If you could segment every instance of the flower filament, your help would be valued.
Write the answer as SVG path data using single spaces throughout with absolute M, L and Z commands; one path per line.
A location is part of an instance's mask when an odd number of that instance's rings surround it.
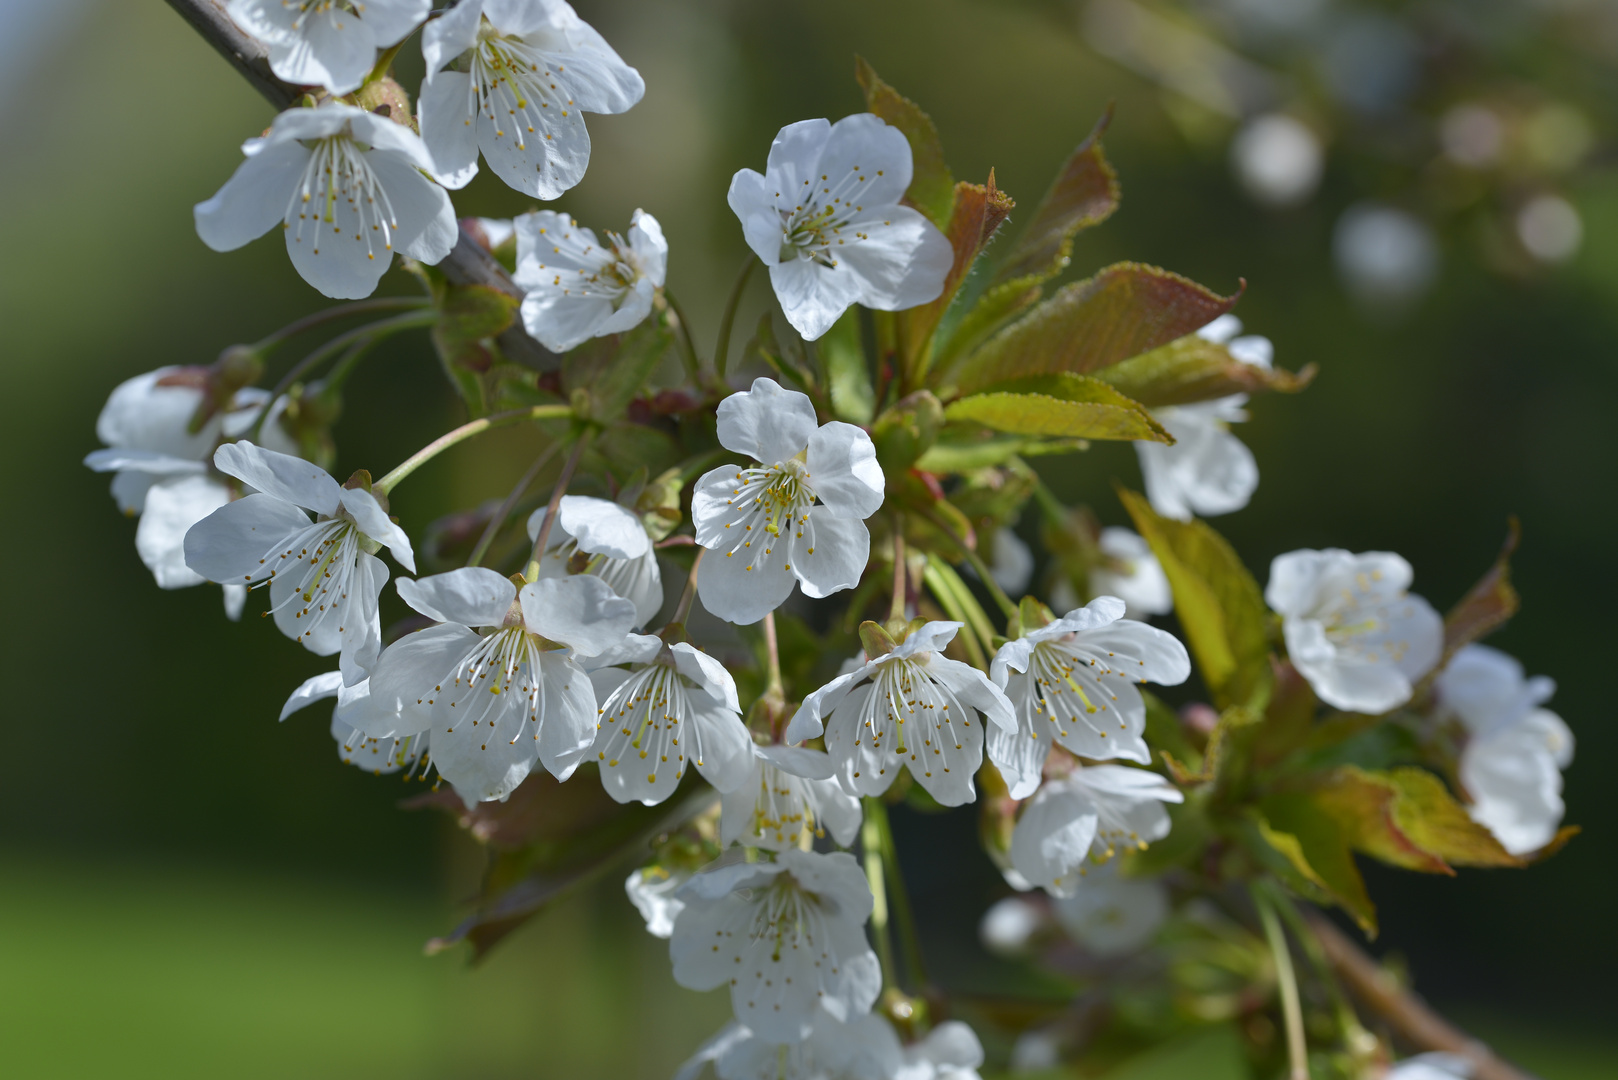
M 647 783 L 655 783 L 662 766 L 675 757 L 675 782 L 682 778 L 687 754 L 680 744 L 681 722 L 691 716 L 689 698 L 682 678 L 674 668 L 663 663 L 653 663 L 632 674 L 611 693 L 598 711 L 598 732 L 605 726 L 615 729 L 598 752 L 598 759 L 605 768 L 616 768 L 624 762 L 647 762 Z M 689 747 L 697 764 L 702 765 L 700 733 L 696 725 L 686 724 L 690 732 Z
M 939 764 L 945 774 L 950 772 L 945 749 L 963 750 L 962 738 L 954 726 L 971 727 L 970 711 L 962 707 L 950 690 L 927 675 L 924 661 L 908 656 L 881 664 L 872 680 L 870 692 L 859 705 L 854 744 L 857 749 L 868 739 L 871 751 L 880 752 L 888 742 L 887 755 L 908 758 L 912 771 L 919 765 L 925 777 L 932 777 L 932 761 L 925 758 L 928 753 L 942 759 Z M 881 766 L 878 774 L 885 774 L 887 766 Z M 908 734 L 904 725 L 910 723 Z
M 514 746 L 531 721 L 535 726 L 533 738 L 538 739 L 537 725 L 542 721 L 546 702 L 544 682 L 541 673 L 542 640 L 520 626 L 507 626 L 479 639 L 450 672 L 450 678 L 435 685 L 433 690 L 418 699 L 418 704 L 435 705 L 445 698 L 450 708 L 461 710 L 447 732 L 452 732 L 469 718 L 474 727 L 487 723 L 491 733 L 506 716 L 515 713 L 520 719 L 508 742 Z M 486 740 L 480 748 L 488 749 Z
M 748 570 L 757 568 L 761 558 L 773 554 L 774 544 L 786 534 L 788 545 L 788 560 L 785 569 L 791 570 L 790 557 L 796 541 L 803 539 L 808 531 L 806 554 L 814 553 L 813 525 L 809 509 L 815 504 L 815 493 L 808 483 L 809 474 L 804 463 L 797 459 L 790 459 L 768 467 L 758 466 L 738 470 L 728 505 L 739 510 L 739 515 L 723 527 L 733 532 L 734 540 L 725 554 L 728 558 L 740 552 L 749 552 Z
M 782 242 L 779 254 L 781 262 L 803 257 L 832 270 L 838 266 L 835 249 L 847 242 L 844 232 L 856 214 L 865 209 L 853 201 L 868 175 L 856 164 L 851 171 L 833 184 L 824 173 L 817 184 L 812 178 L 802 181 L 803 191 L 792 194 L 776 192 L 777 209 L 782 225 Z M 789 209 L 781 205 L 781 199 L 793 197 L 800 199 Z M 850 235 L 856 241 L 868 239 L 868 234 L 854 230 Z
M 557 64 L 553 73 L 549 52 L 522 37 L 501 34 L 485 17 L 480 24 L 477 43 L 471 54 L 468 114 L 481 113 L 494 127 L 496 138 L 505 138 L 509 127 L 519 151 L 527 148 L 527 137 L 548 126 L 547 116 L 569 117 L 574 102 L 570 96 L 554 79 L 564 68 Z M 551 140 L 547 131 L 543 138 Z
M 312 154 L 283 214 L 283 227 L 292 231 L 295 244 L 304 242 L 306 228 L 313 253 L 319 254 L 323 225 L 332 235 L 331 240 L 339 239 L 352 228 L 356 242 L 365 242 L 368 258 L 375 259 L 377 250 L 392 251 L 391 236 L 398 227 L 396 214 L 382 185 L 366 158 L 367 148 L 345 133 L 315 140 L 311 146 Z M 353 223 L 338 221 L 345 212 Z

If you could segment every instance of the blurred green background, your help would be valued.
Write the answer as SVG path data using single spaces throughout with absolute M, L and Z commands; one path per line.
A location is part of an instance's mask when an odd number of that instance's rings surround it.
M 441 819 L 396 809 L 403 785 L 339 766 L 322 715 L 273 720 L 288 689 L 325 667 L 254 617 L 226 624 L 216 590 L 158 591 L 99 477 L 81 467 L 104 396 L 119 380 L 166 363 L 203 363 L 326 302 L 297 278 L 273 237 L 220 256 L 196 239 L 190 211 L 236 168 L 239 142 L 267 126 L 271 110 L 159 0 L 0 4 L 0 369 L 5 647 L 1 654 L 8 772 L 0 793 L 0 1068 L 10 1076 L 663 1077 L 727 1017 L 725 998 L 675 988 L 662 944 L 646 936 L 613 879 L 559 907 L 474 971 L 455 953 L 425 959 L 420 944 L 453 925 L 480 856 Z M 1618 443 L 1618 181 L 1598 158 L 1563 190 L 1584 220 L 1583 248 L 1559 266 L 1502 274 L 1465 234 L 1446 235 L 1433 289 L 1401 313 L 1366 311 L 1337 282 L 1331 232 L 1345 205 L 1395 189 L 1402 174 L 1329 149 L 1320 193 L 1294 210 L 1260 209 L 1230 177 L 1228 126 L 1088 48 L 1070 4 L 932 0 L 787 4 L 740 0 L 604 0 L 577 6 L 647 78 L 647 99 L 627 116 L 590 118 L 595 153 L 587 180 L 559 204 L 589 225 L 621 229 L 637 205 L 661 219 L 671 242 L 671 282 L 706 342 L 744 247 L 723 195 L 735 168 L 761 167 L 773 132 L 793 119 L 858 111 L 855 52 L 934 115 L 958 178 L 996 177 L 1027 209 L 1109 100 L 1118 104 L 1107 147 L 1124 184 L 1123 211 L 1076 246 L 1075 273 L 1125 258 L 1161 264 L 1224 292 L 1249 283 L 1238 312 L 1290 368 L 1318 362 L 1322 375 L 1304 396 L 1261 400 L 1243 429 L 1264 477 L 1250 508 L 1218 522 L 1262 579 L 1271 556 L 1302 545 L 1397 549 L 1417 566 L 1417 589 L 1445 608 L 1484 570 L 1515 512 L 1525 528 L 1516 571 L 1526 610 L 1494 641 L 1561 684 L 1554 703 L 1580 741 L 1567 781 L 1568 819 L 1586 832 L 1554 860 L 1527 873 L 1464 872 L 1457 880 L 1370 871 L 1385 930 L 1374 949 L 1402 954 L 1425 995 L 1549 1078 L 1612 1076 L 1618 789 L 1600 778 L 1618 743 L 1610 718 Z M 386 469 L 458 418 L 426 343 L 407 338 L 372 357 L 351 384 L 335 470 Z M 973 919 L 997 889 L 960 822 L 898 821 L 929 942 L 953 942 L 971 969 Z M 413 535 L 436 516 L 504 492 L 529 459 L 519 439 L 436 461 L 394 504 Z M 1109 477 L 1139 483 L 1127 446 L 1056 460 L 1047 475 L 1118 524 Z M 506 216 L 528 205 L 486 176 L 457 198 L 459 212 Z M 1610 67 L 1580 92 L 1614 98 Z

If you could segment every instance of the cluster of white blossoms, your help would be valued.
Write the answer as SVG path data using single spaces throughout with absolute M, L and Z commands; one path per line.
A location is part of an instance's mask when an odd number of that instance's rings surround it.
M 362 469 L 340 484 L 283 421 L 309 399 L 289 373 L 290 398 L 254 388 L 262 344 L 209 368 L 164 367 L 119 385 L 101 414 L 89 467 L 111 473 L 119 509 L 140 517 L 135 547 L 163 589 L 217 582 L 233 620 L 257 588 L 278 631 L 336 667 L 306 680 L 287 698 L 280 717 L 334 698 L 331 732 L 342 760 L 375 773 L 436 774 L 468 806 L 506 799 L 539 769 L 563 783 L 585 766 L 614 802 L 705 806 L 707 865 L 652 862 L 624 885 L 652 935 L 667 939 L 675 981 L 693 990 L 727 989 L 735 1016 L 680 1072 L 689 1079 L 710 1067 L 724 1080 L 976 1080 L 984 1048 L 964 1023 L 893 1024 L 909 1014 L 876 1005 L 899 988 L 867 936 L 892 845 L 881 801 L 910 797 L 951 808 L 976 801 L 981 781 L 1015 814 L 1001 872 L 1019 894 L 990 910 L 984 938 L 1013 951 L 1051 922 L 1102 957 L 1141 948 L 1169 915 L 1167 887 L 1118 857 L 1164 839 L 1185 796 L 1153 760 L 1143 686 L 1185 684 L 1192 660 L 1179 638 L 1139 620 L 1174 609 L 1170 577 L 1140 534 L 1085 525 L 1073 571 L 1050 590 L 1059 617 L 1022 593 L 1036 570 L 1034 553 L 1000 520 L 978 561 L 975 541 L 949 535 L 1008 618 L 1001 638 L 976 607 L 947 621 L 911 596 L 911 579 L 940 571 L 933 551 L 907 563 L 904 498 L 889 503 L 890 483 L 939 484 L 933 475 L 885 476 L 871 428 L 821 417 L 836 410 L 768 377 L 729 393 L 720 355 L 710 384 L 714 441 L 670 475 L 689 492 L 691 568 L 671 617 L 657 551 L 670 529 L 636 503 L 647 473 L 607 500 L 568 491 L 595 420 L 558 404 L 505 414 L 570 422 L 573 450 L 548 504 L 526 518 L 531 559 L 511 576 L 478 564 L 544 462 L 537 462 L 461 568 L 417 577 L 413 541 L 390 512 L 396 484 L 487 417 L 445 436 L 378 481 Z M 584 113 L 624 113 L 644 95 L 642 77 L 562 0 L 463 0 L 435 13 L 427 0 L 228 0 L 229 16 L 264 44 L 276 76 L 311 92 L 242 148 L 246 161 L 194 215 L 200 237 L 217 251 L 237 248 L 280 224 L 294 267 L 328 297 L 367 298 L 397 254 L 434 265 L 462 241 L 451 198 L 485 164 L 511 188 L 550 201 L 581 181 L 591 153 Z M 1374 716 L 1427 703 L 1464 738 L 1458 772 L 1473 815 L 1513 854 L 1533 853 L 1555 839 L 1572 734 L 1543 704 L 1554 688 L 1502 654 L 1474 645 L 1445 658 L 1444 621 L 1410 588 L 1412 568 L 1397 554 L 1299 550 L 1275 558 L 1264 599 L 1279 617 L 1287 659 L 1327 706 Z M 771 144 L 765 172 L 737 171 L 728 200 L 789 324 L 812 342 L 855 305 L 889 313 L 940 300 L 957 256 L 949 238 L 906 199 L 914 164 L 907 134 L 872 113 L 787 125 Z M 469 238 L 514 255 L 522 329 L 546 348 L 562 353 L 667 312 L 668 243 L 656 217 L 636 209 L 625 233 L 597 234 L 561 212 L 538 209 L 510 221 L 468 220 Z M 1258 484 L 1253 455 L 1228 429 L 1245 418 L 1241 394 L 1154 410 L 1173 444 L 1137 443 L 1149 501 L 1159 516 L 1183 520 L 1240 509 Z M 883 508 L 894 576 L 888 622 L 861 624 L 862 651 L 793 706 L 781 680 L 774 613 L 796 592 L 816 600 L 874 583 L 870 521 Z M 727 666 L 686 639 L 692 604 L 727 624 L 764 624 L 770 684 L 749 711 Z M 427 73 L 414 118 L 400 93 L 378 96 L 396 51 L 419 29 Z M 1272 347 L 1225 314 L 1197 332 L 1241 363 L 1269 367 Z M 389 582 L 415 615 L 386 633 L 381 612 Z M 381 300 L 321 312 L 319 319 L 414 303 L 433 319 L 430 302 Z M 702 783 L 711 797 L 682 804 L 676 793 Z M 941 518 L 915 512 L 912 523 L 947 532 Z

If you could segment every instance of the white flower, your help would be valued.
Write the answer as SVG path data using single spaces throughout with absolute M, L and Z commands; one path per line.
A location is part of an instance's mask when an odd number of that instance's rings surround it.
M 636 627 L 646 625 L 664 605 L 664 595 L 655 549 L 640 520 L 630 510 L 607 500 L 581 496 L 563 496 L 558 507 L 558 518 L 547 537 L 546 550 L 540 562 L 539 577 L 543 579 L 583 572 L 600 578 L 619 595 L 636 606 Z M 530 541 L 536 542 L 547 512 L 543 506 L 528 518 L 527 530 Z
M 1526 679 L 1520 662 L 1488 646 L 1471 645 L 1459 650 L 1434 683 L 1441 708 L 1459 719 L 1470 735 L 1460 757 L 1459 777 L 1472 802 L 1469 811 L 1474 820 L 1487 827 L 1510 853 L 1520 855 L 1535 851 L 1553 839 L 1564 812 L 1561 770 L 1570 765 L 1575 747 L 1572 733 L 1558 715 L 1539 707 L 1554 694 L 1554 682 L 1543 676 Z
M 1097 545 L 1102 558 L 1087 569 L 1089 599 L 1104 595 L 1116 596 L 1126 602 L 1125 618 L 1140 619 L 1170 612 L 1173 607 L 1172 589 L 1160 563 L 1144 539 L 1127 528 L 1109 527 L 1101 530 Z M 1067 575 L 1061 574 L 1051 591 L 1051 606 L 1058 611 L 1071 610 L 1083 604 Z
M 365 679 L 351 686 L 344 685 L 342 672 L 334 671 L 312 677 L 298 687 L 283 706 L 279 719 L 283 721 L 294 712 L 323 699 L 336 698 L 331 724 L 331 733 L 338 746 L 340 761 L 379 775 L 411 769 L 424 761 L 429 737 L 428 732 L 399 736 L 371 737 L 354 727 L 358 713 L 371 707 L 369 680 Z
M 1171 445 L 1147 441 L 1136 441 L 1147 496 L 1157 514 L 1188 521 L 1195 515 L 1210 516 L 1233 512 L 1246 506 L 1258 484 L 1258 470 L 1251 451 L 1229 431 L 1228 424 L 1245 421 L 1247 394 L 1237 394 L 1213 400 L 1153 409 L 1152 414 L 1177 441 Z M 1267 338 L 1253 336 L 1234 338 L 1242 325 L 1234 316 L 1223 315 L 1197 332 L 1201 337 L 1228 346 L 1231 356 L 1243 363 L 1268 368 L 1272 364 L 1273 346 Z
M 1055 897 L 1071 896 L 1080 885 L 1088 858 L 1104 861 L 1116 853 L 1117 848 L 1140 849 L 1168 834 L 1171 820 L 1162 803 L 1183 801 L 1183 794 L 1160 776 L 1146 770 L 1122 766 L 1104 765 L 1077 768 L 1069 776 L 1045 783 L 1026 806 L 1014 829 L 1010 853 L 1015 871 L 1030 884 L 1043 887 Z
M 1136 684 L 1147 682 L 1176 686 L 1190 675 L 1190 660 L 1185 648 L 1174 636 L 1151 626 L 1123 618 L 1126 604 L 1115 597 L 1103 596 L 1055 621 L 1001 647 L 991 665 L 991 676 L 1014 708 L 1015 726 L 989 733 L 988 753 L 1005 778 L 1012 798 L 1028 798 L 1039 784 L 1046 758 L 1057 743 L 1079 756 L 1101 760 L 1119 758 L 1149 764 L 1152 756 L 1144 740 L 1146 707 Z
M 1387 1072 L 1384 1080 L 1473 1080 L 1475 1071 L 1470 1061 L 1462 1056 L 1443 1052 L 1429 1052 L 1400 1061 Z
M 941 805 L 956 806 L 974 799 L 973 777 L 982 761 L 984 717 L 1005 730 L 1016 728 L 1012 705 L 981 671 L 943 656 L 943 650 L 963 624 L 955 622 L 927 622 L 892 649 L 839 676 L 807 696 L 787 728 L 786 738 L 795 742 L 825 734 L 827 748 L 844 784 L 859 795 L 874 796 L 886 791 L 904 767 Z
M 517 262 L 513 281 L 526 292 L 520 310 L 526 331 L 552 352 L 565 352 L 590 339 L 633 329 L 651 313 L 654 295 L 665 282 L 668 246 L 657 219 L 637 208 L 626 238 L 610 231 L 604 244 L 588 229 L 560 213 L 540 210 L 516 218 Z
M 245 442 L 228 442 L 214 452 L 214 467 L 257 490 L 199 520 L 184 537 L 185 564 L 208 580 L 228 585 L 270 585 L 270 608 L 280 631 L 318 656 L 338 655 L 338 666 L 349 684 L 365 678 L 383 645 L 377 603 L 389 570 L 374 554 L 386 545 L 405 569 L 417 568 L 409 540 L 371 493 L 357 487 L 342 487 L 318 465 Z
M 800 747 L 778 746 L 754 746 L 751 773 L 739 787 L 723 796 L 720 824 L 720 844 L 727 847 L 734 843 L 780 851 L 792 848 L 808 849 L 814 839 L 828 831 L 844 847 L 852 843 L 863 819 L 858 798 L 844 791 L 834 777 L 835 765 L 825 752 Z
M 1053 905 L 1056 919 L 1077 942 L 1090 952 L 1099 956 L 1113 956 L 1135 951 L 1147 943 L 1166 919 L 1169 912 L 1169 899 L 1165 886 L 1157 878 L 1125 878 L 1118 875 L 1116 863 L 1109 862 L 1088 873 L 1071 895 L 1058 898 Z
M 881 988 L 879 964 L 865 937 L 864 926 L 873 908 L 872 895 L 857 861 L 847 853 L 820 854 L 787 849 L 774 862 L 733 864 L 695 874 L 677 894 L 686 905 L 677 918 L 669 945 L 676 983 L 700 991 L 729 985 L 735 1017 L 760 1038 L 777 1043 L 800 1042 L 808 1037 L 822 1012 L 845 1022 L 869 1010 Z
M 648 933 L 662 939 L 668 939 L 672 934 L 675 920 L 685 904 L 674 895 L 687 879 L 689 875 L 674 873 L 659 864 L 634 870 L 625 881 L 625 892 L 645 922 Z
M 258 490 L 216 510 L 186 532 L 184 547 L 187 565 L 205 578 L 225 584 L 269 584 L 272 610 L 278 629 L 318 655 L 339 654 L 339 665 L 346 683 L 353 684 L 366 676 L 380 649 L 379 594 L 389 575 L 386 567 L 373 553 L 385 544 L 403 567 L 415 570 L 411 542 L 368 490 L 342 487 L 317 465 L 244 442 L 225 444 L 214 453 L 215 467 Z
M 1406 592 L 1414 574 L 1408 562 L 1396 554 L 1381 552 L 1353 554 L 1340 549 L 1301 550 L 1284 554 L 1274 559 L 1264 599 L 1283 619 L 1283 630 L 1290 660 L 1322 700 L 1336 708 L 1368 714 L 1384 713 L 1410 700 L 1414 682 L 1430 671 L 1440 658 L 1443 642 L 1443 620 L 1423 598 Z
M 823 1014 L 815 1018 L 812 1031 L 801 1041 L 786 1043 L 759 1038 L 745 1025 L 733 1020 L 703 1046 L 678 1072 L 673 1080 L 695 1080 L 710 1061 L 721 1080 L 890 1080 L 903 1075 L 904 1053 L 891 1026 L 879 1016 L 867 1014 L 843 1023 Z
M 555 199 L 582 179 L 589 162 L 591 144 L 582 113 L 623 113 L 645 94 L 642 78 L 563 0 L 463 0 L 424 29 L 422 45 L 428 73 L 419 100 L 421 131 L 436 164 L 437 173 L 447 186 L 461 188 L 476 175 L 479 149 L 494 172 L 511 187 L 544 200 Z
M 112 494 L 123 513 L 141 516 L 135 539 L 137 552 L 162 589 L 175 589 L 201 584 L 205 579 L 185 565 L 183 540 L 191 526 L 231 500 L 231 490 L 206 465 L 221 437 L 243 435 L 254 423 L 269 393 L 255 388 L 236 390 L 229 410 L 215 411 L 193 432 L 189 427 L 205 403 L 209 369 L 168 366 L 128 379 L 113 390 L 97 421 L 97 435 L 107 448 L 91 452 L 83 462 L 97 472 L 113 472 Z M 284 398 L 273 407 L 262 432 L 266 442 L 288 453 L 296 453 L 296 444 L 284 434 L 276 420 L 285 404 Z M 242 585 L 225 585 L 225 608 L 232 620 L 239 616 L 247 592 Z
M 980 1080 L 977 1068 L 983 1064 L 984 1054 L 981 1043 L 971 1028 L 961 1021 L 945 1021 L 932 1028 L 924 1038 L 904 1048 L 901 1066 L 893 1075 L 894 1080 Z
M 355 727 L 376 738 L 430 731 L 433 763 L 467 803 L 506 798 L 530 772 L 536 760 L 560 780 L 569 777 L 596 738 L 597 704 L 591 680 L 573 658 L 597 656 L 625 639 L 634 620 L 634 608 L 598 579 L 581 575 L 518 586 L 495 571 L 474 567 L 397 583 L 398 593 L 411 607 L 442 624 L 403 637 L 383 651 L 371 676 L 372 708 L 355 719 Z
M 237 249 L 281 223 L 290 257 L 301 276 L 325 296 L 348 299 L 370 296 L 396 251 L 426 264 L 436 264 L 455 244 L 459 230 L 447 192 L 423 174 L 432 164 L 420 137 L 396 122 L 351 106 L 331 102 L 317 108 L 293 108 L 278 115 L 266 135 L 246 141 L 242 149 L 247 158 L 217 194 L 194 208 L 198 235 L 217 252 Z
M 745 782 L 752 764 L 752 738 L 741 720 L 738 694 L 730 673 L 716 660 L 684 641 L 668 646 L 658 637 L 631 634 L 621 643 L 590 661 L 590 677 L 599 705 L 594 747 L 604 788 L 618 802 L 638 801 L 650 806 L 671 796 L 683 777 L 688 760 L 721 793 L 735 790 Z M 608 665 L 629 664 L 629 669 Z
M 241 28 L 267 46 L 271 69 L 280 80 L 299 85 L 323 86 L 336 96 L 357 90 L 375 65 L 377 51 L 403 40 L 428 16 L 432 0 L 228 0 L 226 11 Z
M 805 339 L 816 340 L 854 303 L 889 312 L 927 303 L 939 297 L 954 257 L 950 242 L 921 213 L 900 203 L 912 177 L 912 153 L 905 135 L 871 113 L 848 115 L 834 125 L 823 119 L 802 121 L 783 128 L 772 143 L 764 176 L 748 168 L 735 173 L 728 195 L 729 205 L 741 221 L 747 243 L 770 271 L 772 285 L 786 317 Z
M 692 514 L 697 543 L 724 557 L 705 557 L 698 573 L 698 594 L 706 608 L 721 619 L 740 624 L 754 623 L 783 603 L 797 580 L 806 596 L 820 598 L 858 584 L 869 556 L 869 533 L 862 521 L 882 506 L 885 484 L 870 436 L 857 426 L 835 421 L 818 427 L 815 411 L 806 395 L 784 389 L 769 378 L 759 378 L 749 391 L 727 397 L 718 406 L 717 437 L 724 447 L 759 463 L 749 467 L 723 466 L 702 476 L 693 491 Z

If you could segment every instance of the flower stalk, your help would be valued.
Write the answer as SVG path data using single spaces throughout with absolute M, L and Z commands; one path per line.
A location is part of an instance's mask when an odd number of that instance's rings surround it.
M 563 405 L 541 405 L 496 414 L 471 421 L 452 430 L 427 445 L 375 482 L 374 489 L 385 495 L 424 464 L 446 450 L 468 439 L 494 429 L 529 421 L 564 419 L 573 416 L 571 407 Z
M 494 539 L 522 496 L 532 484 L 540 472 L 561 446 L 561 441 L 552 443 L 543 450 L 516 484 L 486 525 L 466 563 L 470 567 L 478 566 L 486 554 Z
M 718 378 L 722 383 L 726 373 L 733 327 L 740 303 L 751 274 L 758 261 L 757 257 L 750 253 L 745 261 L 728 298 L 723 312 L 714 354 L 714 369 Z
M 1272 904 L 1261 888 L 1255 884 L 1251 892 L 1274 963 L 1282 1008 L 1289 1063 L 1289 1080 L 1310 1080 L 1307 1045 L 1297 981 L 1285 935 Z

